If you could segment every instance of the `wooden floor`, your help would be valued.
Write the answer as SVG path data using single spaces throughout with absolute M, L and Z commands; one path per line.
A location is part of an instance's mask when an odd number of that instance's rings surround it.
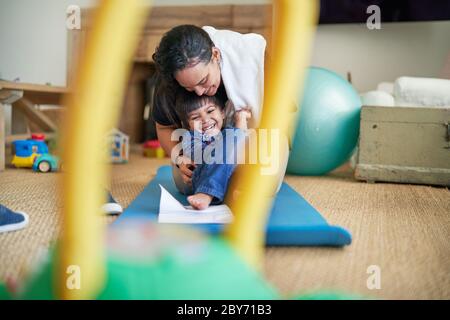
M 351 232 L 353 239 L 352 245 L 342 248 L 282 247 L 267 248 L 263 273 L 266 279 L 286 297 L 319 290 L 331 290 L 359 296 L 386 299 L 450 299 L 450 192 L 447 188 L 382 183 L 370 184 L 355 181 L 348 167 L 323 177 L 286 177 L 286 181 L 317 209 L 331 224 L 340 225 Z M 26 211 L 30 216 L 30 225 L 25 229 L 0 235 L 0 282 L 7 279 L 22 280 L 41 255 L 58 235 L 59 227 L 58 211 L 62 206 L 58 183 L 59 174 L 40 174 L 29 171 L 10 168 L 0 174 L 0 203 L 13 209 Z M 113 195 L 125 208 L 138 195 L 153 176 L 160 165 L 165 164 L 168 160 L 154 160 L 133 155 L 128 164 L 114 166 L 111 187 Z M 380 289 L 369 290 L 367 286 L 371 266 L 379 267 L 381 277 Z

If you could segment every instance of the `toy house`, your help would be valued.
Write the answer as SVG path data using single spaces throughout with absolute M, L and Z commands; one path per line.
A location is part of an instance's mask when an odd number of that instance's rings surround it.
M 127 163 L 129 156 L 129 136 L 117 129 L 113 129 L 108 136 L 108 140 L 110 148 L 110 159 L 111 163 Z

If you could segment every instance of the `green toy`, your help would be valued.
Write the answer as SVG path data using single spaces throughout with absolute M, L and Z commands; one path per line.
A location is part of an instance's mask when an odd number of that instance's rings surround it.
M 96 299 L 275 299 L 279 297 L 276 291 L 262 279 L 260 275 L 242 261 L 222 237 L 209 237 L 197 231 L 176 227 L 161 226 L 148 221 L 140 221 L 109 229 L 108 236 L 107 281 L 105 286 Z M 17 299 L 55 299 L 53 272 L 56 250 L 51 250 L 50 258 L 40 269 L 18 296 Z M 134 234 L 132 242 L 130 240 L 130 234 Z M 67 276 L 70 283 L 71 274 Z
M 251 300 L 282 299 L 279 293 L 261 277 L 261 275 L 240 259 L 226 241 L 220 237 L 210 237 L 198 231 L 172 226 L 162 226 L 148 220 L 137 219 L 119 227 L 111 228 L 108 232 L 107 282 L 96 299 L 118 300 L 139 299 L 160 300 L 215 300 L 240 299 Z M 16 296 L 10 295 L 4 286 L 0 286 L 0 299 L 56 299 L 54 272 L 57 251 L 54 247 L 49 254 L 49 258 L 34 272 L 32 277 Z M 301 294 L 293 298 L 299 300 L 335 300 L 362 299 L 359 297 L 337 292 L 320 292 Z M 67 280 L 70 286 L 72 276 L 68 273 Z

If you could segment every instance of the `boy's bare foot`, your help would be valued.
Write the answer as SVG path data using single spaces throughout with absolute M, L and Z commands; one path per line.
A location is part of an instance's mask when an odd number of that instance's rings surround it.
M 212 196 L 207 194 L 202 193 L 198 193 L 193 195 L 192 195 L 187 198 L 188 201 L 193 208 L 199 210 L 203 210 L 207 208 L 210 204 L 213 198 Z

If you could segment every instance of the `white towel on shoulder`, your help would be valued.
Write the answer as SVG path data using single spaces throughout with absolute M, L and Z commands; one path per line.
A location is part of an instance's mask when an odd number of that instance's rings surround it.
M 221 51 L 221 72 L 222 78 L 228 98 L 233 105 L 235 110 L 239 110 L 246 107 L 250 108 L 252 112 L 252 118 L 249 124 L 252 127 L 256 127 L 259 123 L 262 109 L 264 88 L 264 57 L 266 45 L 266 40 L 261 35 L 253 33 L 243 34 L 228 30 L 219 30 L 209 26 L 204 26 L 203 29 L 208 33 L 215 45 Z

